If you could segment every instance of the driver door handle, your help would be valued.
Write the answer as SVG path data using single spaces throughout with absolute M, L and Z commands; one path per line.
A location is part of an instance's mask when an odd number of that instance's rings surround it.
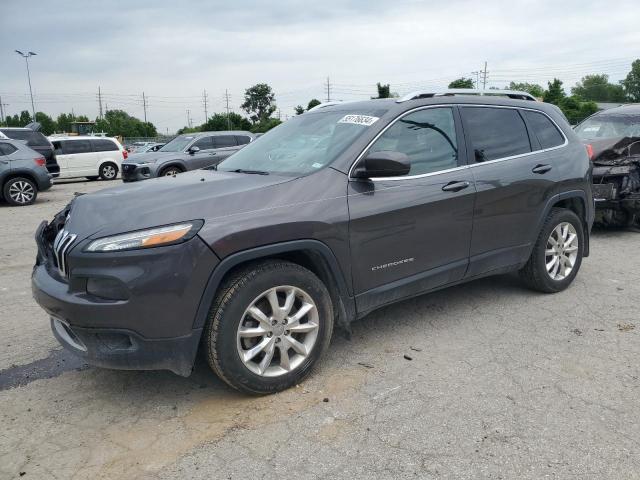
M 547 164 L 537 164 L 532 170 L 533 173 L 540 174 L 544 174 L 548 172 L 552 169 L 552 166 Z
M 452 181 L 443 186 L 442 189 L 443 191 L 452 192 L 457 192 L 467 188 L 470 186 L 470 182 L 466 181 Z

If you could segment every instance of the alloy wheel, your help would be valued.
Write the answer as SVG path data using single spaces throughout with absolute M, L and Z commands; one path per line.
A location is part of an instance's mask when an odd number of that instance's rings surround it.
M 19 204 L 26 204 L 32 201 L 35 194 L 35 191 L 33 187 L 28 181 L 19 180 L 10 185 L 9 191 L 9 195 L 13 201 Z
M 547 272 L 552 279 L 557 281 L 562 280 L 571 274 L 577 259 L 579 247 L 578 236 L 575 228 L 570 222 L 563 222 L 556 226 L 552 231 L 547 242 L 545 253 L 545 260 Z
M 244 313 L 237 330 L 237 350 L 243 364 L 255 374 L 267 377 L 277 377 L 288 373 L 299 367 L 310 354 L 317 340 L 319 327 L 319 319 L 318 308 L 310 295 L 300 288 L 291 286 L 277 286 L 266 291 L 253 300 Z
M 117 173 L 116 169 L 111 165 L 107 165 L 102 168 L 103 177 L 106 179 L 112 179 L 116 177 Z

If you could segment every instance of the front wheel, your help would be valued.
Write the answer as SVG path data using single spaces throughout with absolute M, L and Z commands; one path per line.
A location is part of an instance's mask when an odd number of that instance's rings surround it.
M 19 206 L 24 206 L 33 204 L 37 198 L 38 190 L 36 184 L 30 179 L 23 177 L 15 177 L 6 182 L 3 189 L 4 198 L 10 205 Z
M 253 394 L 266 394 L 278 392 L 297 384 L 305 378 L 328 347 L 333 329 L 333 310 L 329 294 L 324 284 L 310 271 L 296 264 L 275 260 L 254 264 L 234 274 L 223 283 L 212 307 L 203 340 L 210 366 L 218 376 L 231 386 L 241 391 Z
M 99 174 L 100 178 L 104 180 L 115 180 L 118 173 L 118 169 L 116 165 L 112 163 L 106 163 L 100 166 Z
M 566 289 L 573 281 L 581 265 L 584 245 L 584 231 L 582 222 L 573 211 L 560 208 L 552 209 L 541 230 L 528 262 L 520 272 L 523 279 L 532 289 L 547 293 L 554 293 Z
M 162 171 L 160 175 L 161 176 L 174 176 L 183 172 L 182 171 L 181 169 L 177 167 L 168 167 Z

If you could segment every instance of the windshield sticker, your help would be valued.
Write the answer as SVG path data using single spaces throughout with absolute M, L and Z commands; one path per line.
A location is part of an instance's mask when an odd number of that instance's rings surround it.
M 313 168 L 317 169 L 322 167 L 324 165 L 321 163 L 317 163 L 317 162 L 312 164 L 312 168 Z
M 376 122 L 379 118 L 379 117 L 363 115 L 351 114 L 350 115 L 346 115 L 337 122 L 340 123 L 346 123 L 359 125 L 370 126 Z
M 598 126 L 592 126 L 584 128 L 584 131 L 587 132 L 596 132 L 600 130 L 600 125 L 596 125 Z

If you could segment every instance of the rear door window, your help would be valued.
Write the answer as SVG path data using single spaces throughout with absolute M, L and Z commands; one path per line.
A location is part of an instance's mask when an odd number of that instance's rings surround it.
M 458 151 L 454 118 L 452 109 L 447 107 L 426 109 L 406 115 L 398 120 L 380 136 L 372 146 L 369 152 L 386 151 L 392 151 L 404 153 L 408 156 L 411 162 L 411 168 L 408 175 L 417 175 L 445 170 L 457 167 L 458 163 Z
M 88 153 L 92 152 L 91 144 L 89 140 L 70 140 L 61 142 L 62 148 L 64 154 L 75 154 Z
M 98 139 L 94 140 L 91 140 L 94 152 L 113 151 L 117 151 L 118 149 L 117 145 L 113 141 L 105 139 Z
M 221 135 L 212 137 L 214 142 L 215 148 L 222 148 L 236 146 L 237 144 L 234 136 L 230 135 Z
M 531 145 L 525 124 L 517 109 L 507 108 L 477 107 L 462 107 L 460 110 L 464 121 L 465 135 L 469 138 L 476 162 L 489 161 L 532 152 Z
M 539 142 L 542 149 L 552 148 L 564 144 L 564 138 L 558 129 L 548 117 L 541 113 L 528 110 L 523 110 L 522 112 L 529 126 Z

